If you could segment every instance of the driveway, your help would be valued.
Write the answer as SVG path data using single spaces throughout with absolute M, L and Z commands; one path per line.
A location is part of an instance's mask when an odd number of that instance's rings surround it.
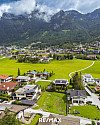
M 86 86 L 85 88 L 88 93 L 89 93 L 92 100 L 90 100 L 94 102 L 92 103 L 100 108 L 100 100 L 98 99 L 99 97 L 100 96 L 96 95 L 90 91 Z

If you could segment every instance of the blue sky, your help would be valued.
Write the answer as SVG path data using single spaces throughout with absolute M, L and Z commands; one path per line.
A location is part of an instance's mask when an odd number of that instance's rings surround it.
M 24 12 L 28 13 L 32 13 L 30 12 L 32 11 L 36 8 L 40 9 L 41 12 L 45 11 L 46 13 L 51 14 L 60 10 L 76 10 L 82 13 L 87 13 L 91 12 L 96 9 L 99 8 L 100 8 L 100 0 L 0 0 L 0 15 L 1 17 L 3 12 L 7 12 L 17 14 L 15 15 L 26 13 Z

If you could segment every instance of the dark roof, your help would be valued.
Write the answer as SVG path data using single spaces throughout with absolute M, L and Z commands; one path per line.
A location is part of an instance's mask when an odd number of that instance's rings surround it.
M 93 79 L 96 81 L 100 81 L 100 79 Z
M 68 80 L 61 79 L 57 79 L 56 78 L 55 83 L 66 83 L 67 81 Z
M 85 90 L 72 90 L 70 91 L 70 95 L 71 97 L 75 96 L 79 96 L 80 98 L 80 96 L 85 97 L 87 97 L 86 94 Z
M 21 104 L 30 105 L 34 105 L 37 100 L 35 99 L 33 100 L 25 100 L 21 101 Z

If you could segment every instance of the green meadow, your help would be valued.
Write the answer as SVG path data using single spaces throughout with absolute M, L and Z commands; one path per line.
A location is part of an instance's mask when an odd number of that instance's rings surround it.
M 66 95 L 61 93 L 49 92 L 44 92 L 44 93 L 38 102 L 38 103 L 36 104 L 40 106 L 33 109 L 39 109 L 39 108 L 43 110 L 44 111 L 50 112 L 63 115 L 66 115 L 66 104 L 67 100 L 66 99 Z
M 100 119 L 100 113 L 96 107 L 97 106 L 87 105 L 85 106 L 72 106 L 72 110 L 71 108 L 70 113 L 71 114 L 73 115 L 73 109 L 74 110 L 79 112 L 81 114 L 74 114 L 75 115 L 82 117 L 83 117 L 91 119 L 95 119 L 93 120 L 98 119 Z
M 41 86 L 41 89 L 43 89 L 47 88 L 48 84 L 49 86 L 51 82 L 47 81 L 39 81 L 34 84 L 37 85 Z
M 40 72 L 44 70 L 45 68 L 45 71 L 52 72 L 53 69 L 53 72 L 56 74 L 54 75 L 50 78 L 51 80 L 58 79 L 68 79 L 69 77 L 69 73 L 74 71 L 79 70 L 88 66 L 92 64 L 92 61 L 84 60 L 78 60 L 76 59 L 72 60 L 68 60 L 58 61 L 56 60 L 51 62 L 47 64 L 40 64 L 24 63 L 19 63 L 15 60 L 10 60 L 9 58 L 5 58 L 5 59 L 0 60 L 0 74 L 5 75 L 14 75 L 12 76 L 16 77 L 18 73 L 18 67 L 20 70 L 21 75 L 25 73 L 27 73 L 27 71 L 31 70 L 33 70 L 31 71 L 36 70 Z M 97 64 L 99 63 L 98 61 Z M 98 70 L 100 69 L 95 69 Z
M 100 78 L 100 61 L 95 61 L 94 65 L 91 67 L 81 72 L 84 73 L 90 74 L 95 78 Z

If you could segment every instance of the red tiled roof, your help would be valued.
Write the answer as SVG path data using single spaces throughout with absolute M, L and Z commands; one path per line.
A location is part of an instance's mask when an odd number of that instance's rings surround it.
M 9 76 L 10 75 L 0 75 L 0 79 L 7 79 Z
M 12 89 L 14 89 L 15 86 L 21 83 L 14 83 L 14 82 L 5 82 L 5 83 L 3 83 L 0 85 L 0 90 L 7 90 L 7 91 L 11 91 Z M 9 88 L 8 87 L 9 87 Z M 7 88 L 8 88 L 8 89 Z

